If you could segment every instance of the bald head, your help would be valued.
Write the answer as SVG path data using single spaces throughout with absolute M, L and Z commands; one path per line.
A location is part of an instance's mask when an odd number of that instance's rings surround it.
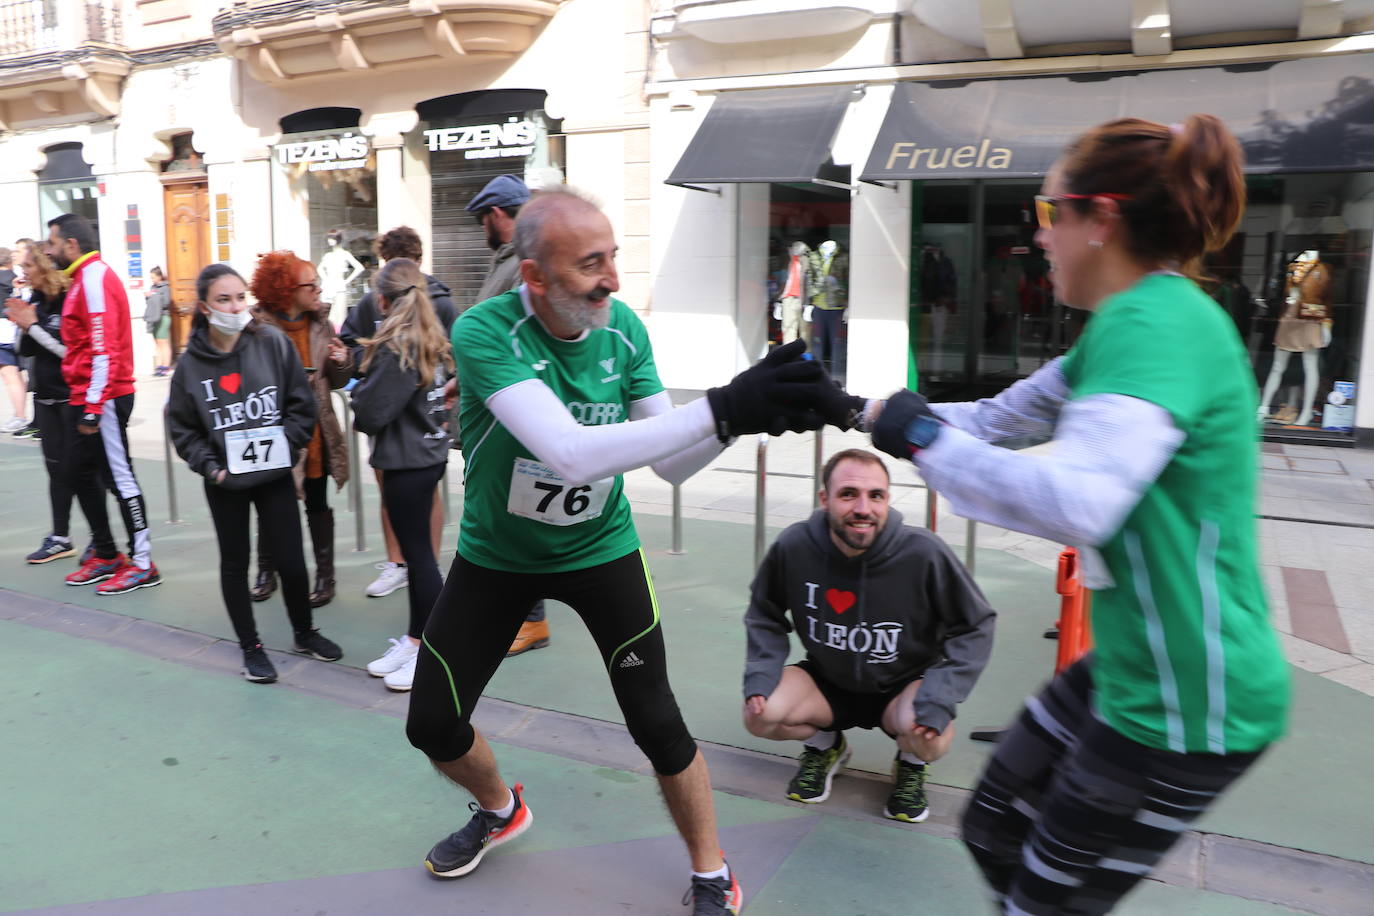
M 516 221 L 513 241 L 517 257 L 522 260 L 533 260 L 543 265 L 547 265 L 551 251 L 567 235 L 575 236 L 590 228 L 610 225 L 597 204 L 588 196 L 579 191 L 566 187 L 558 189 L 538 192 L 521 209 Z

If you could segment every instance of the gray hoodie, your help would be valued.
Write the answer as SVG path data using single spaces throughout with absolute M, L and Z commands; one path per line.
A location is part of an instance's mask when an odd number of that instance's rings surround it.
M 446 462 L 450 444 L 443 393 L 446 376 L 442 364 L 436 367 L 434 378 L 422 386 L 417 368 L 401 369 L 398 355 L 389 345 L 377 346 L 365 376 L 351 392 L 355 428 L 373 437 L 370 464 L 383 471 L 425 468 Z
M 809 519 L 786 528 L 770 548 L 753 582 L 750 604 L 745 616 L 748 643 L 743 695 L 769 696 L 776 688 L 789 653 L 789 632 L 795 629 L 809 658 L 835 686 L 857 693 L 891 692 L 924 675 L 924 680 L 914 704 L 917 723 L 943 731 L 974 686 L 991 653 L 995 614 L 970 576 L 944 542 L 926 530 L 904 526 L 900 513 L 892 509 L 873 546 L 858 557 L 848 558 L 832 543 L 824 509 L 815 511 Z

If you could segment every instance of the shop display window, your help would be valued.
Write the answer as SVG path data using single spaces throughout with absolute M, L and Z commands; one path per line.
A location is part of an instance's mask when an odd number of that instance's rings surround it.
M 847 374 L 849 261 L 851 208 L 848 188 L 775 184 L 769 186 L 767 245 L 767 297 L 769 340 L 776 345 L 803 337 L 808 343 L 808 348 L 839 381 L 843 382 Z

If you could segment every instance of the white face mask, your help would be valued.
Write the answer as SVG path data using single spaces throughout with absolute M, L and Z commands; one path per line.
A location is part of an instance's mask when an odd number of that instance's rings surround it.
M 247 310 L 231 313 L 223 312 L 210 308 L 208 314 L 208 320 L 213 327 L 227 335 L 236 335 L 242 332 L 251 321 L 253 317 L 251 312 Z

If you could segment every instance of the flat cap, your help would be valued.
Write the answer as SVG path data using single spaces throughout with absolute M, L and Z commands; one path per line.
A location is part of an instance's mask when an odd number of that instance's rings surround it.
M 511 208 L 522 206 L 530 199 L 530 192 L 524 181 L 519 176 L 508 174 L 498 176 L 487 183 L 465 208 L 469 212 L 478 212 L 492 207 Z

